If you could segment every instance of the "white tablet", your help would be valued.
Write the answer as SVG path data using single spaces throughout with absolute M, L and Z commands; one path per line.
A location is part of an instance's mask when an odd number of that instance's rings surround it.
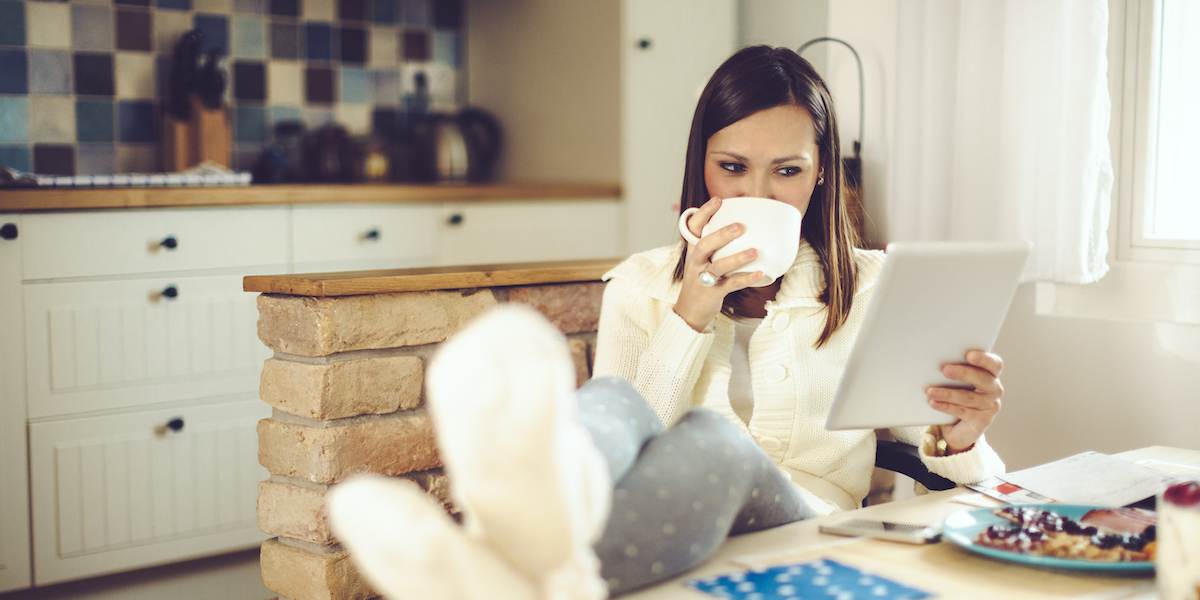
M 913 242 L 888 244 L 885 264 L 879 277 L 826 424 L 828 430 L 879 428 L 953 423 L 954 418 L 929 407 L 926 389 L 931 386 L 963 387 L 962 383 L 944 378 L 939 370 L 943 364 L 965 362 L 965 352 L 970 349 L 991 350 L 1010 306 L 1031 247 L 1030 243 L 984 242 Z

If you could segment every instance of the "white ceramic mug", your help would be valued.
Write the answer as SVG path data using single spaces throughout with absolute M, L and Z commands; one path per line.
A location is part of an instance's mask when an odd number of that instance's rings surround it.
M 753 285 L 759 287 L 770 285 L 792 266 L 798 251 L 801 233 L 802 213 L 794 207 L 784 202 L 765 198 L 743 197 L 722 199 L 722 206 L 702 229 L 702 237 L 733 223 L 741 223 L 745 230 L 743 234 L 715 252 L 711 259 L 715 261 L 751 248 L 757 249 L 758 258 L 738 271 L 729 275 L 759 271 L 764 273 L 763 280 Z M 688 228 L 688 220 L 699 208 L 688 208 L 681 215 L 677 225 L 681 234 L 690 243 L 697 243 L 698 239 Z

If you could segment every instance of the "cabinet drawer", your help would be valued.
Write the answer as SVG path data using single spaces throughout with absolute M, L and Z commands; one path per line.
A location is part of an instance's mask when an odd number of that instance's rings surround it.
M 435 263 L 440 229 L 440 208 L 435 205 L 414 204 L 394 206 L 366 205 L 302 206 L 293 208 L 292 225 L 294 273 L 397 268 L 428 266 Z
M 38 423 L 29 426 L 35 584 L 40 585 L 147 566 L 253 546 L 266 538 L 257 529 L 256 506 L 257 484 L 269 476 L 257 461 L 256 421 L 269 416 L 270 407 L 257 399 L 237 402 Z M 176 418 L 181 428 L 175 432 L 166 425 Z
M 591 200 L 531 201 L 446 204 L 443 222 L 441 265 L 456 265 L 616 258 L 622 255 L 623 242 L 619 225 L 620 202 L 610 199 Z
M 35 214 L 25 215 L 21 235 L 24 245 L 24 279 L 33 280 L 70 277 L 100 276 L 243 267 L 258 265 L 284 265 L 287 261 L 287 208 L 247 208 L 243 209 L 186 209 L 130 210 Z
M 29 417 L 33 418 L 126 407 L 257 390 L 263 361 L 272 354 L 257 338 L 256 295 L 241 291 L 241 275 L 26 284 L 24 288 L 27 360 L 26 364 Z M 174 299 L 163 293 L 174 288 Z

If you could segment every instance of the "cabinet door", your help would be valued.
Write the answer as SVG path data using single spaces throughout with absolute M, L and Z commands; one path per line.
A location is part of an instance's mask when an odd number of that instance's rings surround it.
M 623 245 L 619 227 L 620 205 L 616 199 L 455 203 L 444 206 L 440 265 L 462 265 L 552 261 L 620 257 Z
M 627 204 L 624 224 L 629 235 L 625 254 L 661 246 L 679 239 L 675 224 L 679 211 L 671 209 L 680 201 L 686 143 L 698 96 L 711 74 L 734 50 L 737 20 L 735 0 L 622 0 L 622 180 Z
M 0 328 L 5 340 L 0 346 L 0 593 L 29 587 L 30 579 L 27 461 L 23 321 L 21 286 L 22 221 L 20 215 L 0 215 L 0 225 L 11 224 L 17 227 L 18 238 L 10 240 L 0 240 L 0 308 Z
M 29 418 L 35 418 L 257 391 L 263 361 L 272 354 L 257 338 L 256 294 L 243 292 L 241 275 L 25 284 L 28 405 Z
M 434 203 L 390 206 L 369 205 L 296 206 L 293 210 L 293 271 L 299 273 L 400 268 L 431 266 L 436 262 L 440 228 L 440 206 Z
M 179 209 L 84 211 L 24 215 L 25 280 L 128 274 L 174 272 L 198 269 L 213 269 L 282 264 L 287 262 L 287 209 L 283 207 L 263 208 Z
M 236 402 L 34 423 L 29 425 L 35 568 L 34 583 L 42 585 L 252 547 L 267 538 L 257 528 L 256 506 L 257 484 L 269 475 L 258 463 L 256 423 L 271 414 L 268 404 L 252 398 Z

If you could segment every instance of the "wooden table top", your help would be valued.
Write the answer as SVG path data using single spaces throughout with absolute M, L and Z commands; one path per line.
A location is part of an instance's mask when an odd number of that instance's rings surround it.
M 938 525 L 955 512 L 976 508 L 956 502 L 955 497 L 975 493 L 962 487 L 783 526 L 760 532 L 729 538 L 713 558 L 682 576 L 622 598 L 626 600 L 700 600 L 713 597 L 683 585 L 686 580 L 742 571 L 748 568 L 800 563 L 822 558 L 830 558 L 937 594 L 937 599 L 1020 600 L 1066 599 L 1077 600 L 1124 599 L 1153 600 L 1157 598 L 1153 576 L 1110 575 L 1097 572 L 1076 572 L 1034 568 L 987 558 L 964 550 L 947 541 L 921 546 L 858 538 L 848 538 L 818 533 L 820 523 L 849 516 L 904 523 Z M 1200 451 L 1156 446 L 1114 455 L 1132 461 L 1151 460 L 1200 468 Z
M 436 184 L 311 184 L 169 187 L 77 188 L 0 188 L 0 212 L 133 208 L 201 207 L 330 203 L 407 203 L 424 202 L 522 200 L 540 199 L 553 200 L 592 198 L 620 198 L 621 186 L 615 183 L 561 183 Z
M 325 273 L 248 276 L 243 279 L 243 291 L 253 292 L 318 297 L 328 297 L 422 291 L 594 281 L 599 281 L 601 276 L 619 263 L 621 259 L 590 260 L 457 266 Z

